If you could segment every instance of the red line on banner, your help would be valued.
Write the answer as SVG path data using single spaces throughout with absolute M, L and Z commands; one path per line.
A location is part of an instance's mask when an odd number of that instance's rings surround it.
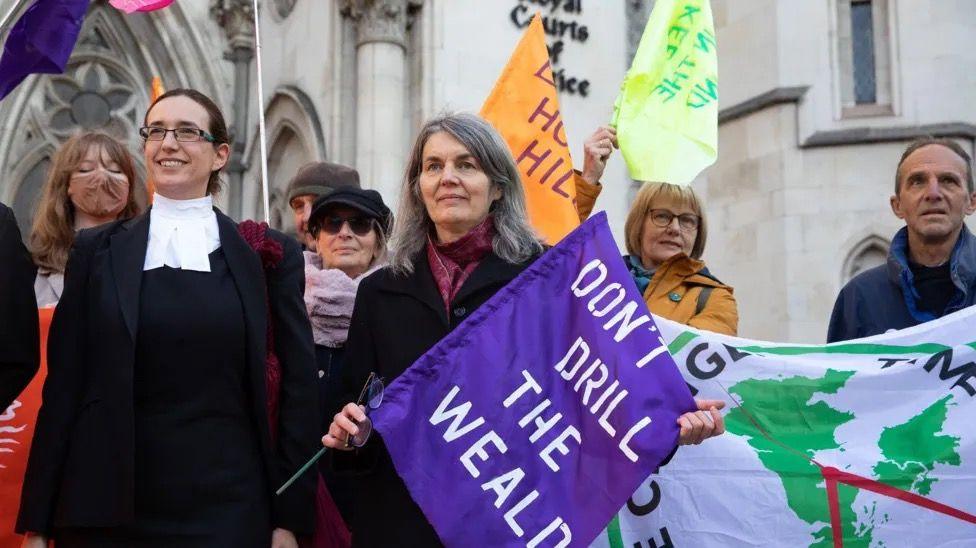
M 792 453 L 799 455 L 816 465 L 825 481 L 831 524 L 834 548 L 843 548 L 843 535 L 840 514 L 838 490 L 837 484 L 841 483 L 853 487 L 868 490 L 887 497 L 907 502 L 916 506 L 961 520 L 976 525 L 976 515 L 938 502 L 920 495 L 868 478 L 840 470 L 831 466 L 825 466 L 801 451 L 795 449 L 773 437 L 718 380 L 714 382 L 718 385 L 755 428 L 769 441 Z
M 860 476 L 831 467 L 820 467 L 825 479 L 831 479 L 858 488 L 868 490 L 892 498 L 896 499 L 976 525 L 976 516 L 964 511 L 938 502 L 912 492 L 900 489 L 878 481 Z
M 834 548 L 843 548 L 843 537 L 841 520 L 840 516 L 839 501 L 837 483 L 834 479 L 828 478 L 825 475 L 825 480 L 831 524 Z M 820 470 L 823 475 L 824 468 L 821 465 Z

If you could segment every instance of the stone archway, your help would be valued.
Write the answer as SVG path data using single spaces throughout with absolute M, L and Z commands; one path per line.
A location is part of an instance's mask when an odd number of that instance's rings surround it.
M 307 163 L 326 159 L 324 136 L 322 126 L 312 102 L 302 90 L 292 86 L 284 86 L 274 93 L 265 111 L 268 159 L 269 209 L 271 226 L 291 233 L 295 231 L 290 221 L 291 215 L 285 196 L 287 185 L 301 166 Z M 243 196 L 244 217 L 263 218 L 260 171 L 260 156 L 259 136 L 256 131 L 249 140 L 248 163 L 249 168 Z
M 288 183 L 297 172 L 299 168 L 312 160 L 302 139 L 293 127 L 287 125 L 280 128 L 269 150 L 269 162 L 268 166 L 269 182 L 273 182 L 272 204 L 270 204 L 271 216 L 271 225 L 275 228 L 290 234 L 295 234 L 295 228 L 291 222 L 291 214 L 286 195 L 286 190 Z
M 859 242 L 852 248 L 844 262 L 842 273 L 842 286 L 860 273 L 886 263 L 890 245 L 889 241 L 877 235 L 870 235 Z
M 219 67 L 213 66 L 199 35 L 178 6 L 138 17 L 127 17 L 103 2 L 93 2 L 89 8 L 77 43 L 63 74 L 30 76 L 0 104 L 0 199 L 13 205 L 22 226 L 29 226 L 44 177 L 37 175 L 56 149 L 71 135 L 84 130 L 103 131 L 122 141 L 133 153 L 140 178 L 145 172 L 137 130 L 150 99 L 150 83 L 153 76 L 160 76 L 167 88 L 194 87 L 220 100 L 218 91 L 224 88 Z M 145 188 L 137 185 L 137 199 L 145 203 Z

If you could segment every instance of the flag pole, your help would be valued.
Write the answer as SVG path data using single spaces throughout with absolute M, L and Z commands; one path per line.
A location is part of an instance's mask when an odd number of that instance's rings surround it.
M 268 177 L 266 132 L 265 128 L 263 83 L 261 45 L 258 0 L 253 0 L 255 39 L 255 51 L 257 78 L 258 113 L 262 190 L 262 194 L 265 222 L 270 223 L 269 188 Z
M 3 30 L 13 17 L 20 9 L 26 2 L 28 0 L 15 0 L 15 1 L 11 8 L 4 14 L 2 19 L 0 19 L 0 34 L 2 36 Z

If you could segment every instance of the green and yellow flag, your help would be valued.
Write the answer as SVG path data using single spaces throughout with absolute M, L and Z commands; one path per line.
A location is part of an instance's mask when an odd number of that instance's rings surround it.
M 716 43 L 709 0 L 657 0 L 647 24 L 631 67 L 626 76 L 615 104 L 611 125 L 616 127 L 621 150 L 632 179 L 687 185 L 705 168 L 715 162 L 717 155 L 718 82 Z

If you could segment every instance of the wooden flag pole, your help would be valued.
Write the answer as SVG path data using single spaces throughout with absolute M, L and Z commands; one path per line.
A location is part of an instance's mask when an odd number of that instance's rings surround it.
M 264 112 L 264 102 L 261 47 L 258 0 L 253 0 L 255 36 L 255 51 L 257 78 L 258 115 L 262 187 L 262 193 L 265 222 L 270 223 L 269 188 L 267 171 L 268 171 L 266 134 Z

